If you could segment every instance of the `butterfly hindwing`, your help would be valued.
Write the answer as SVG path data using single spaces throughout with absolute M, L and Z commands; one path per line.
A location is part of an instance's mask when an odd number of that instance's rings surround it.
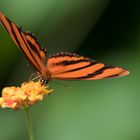
M 116 67 L 97 62 L 88 58 L 74 54 L 64 53 L 59 53 L 57 54 L 52 56 L 48 59 L 47 66 L 48 70 L 51 74 L 52 79 L 72 80 L 91 80 L 102 79 L 107 78 L 124 76 L 124 75 L 128 74 L 128 71 L 122 68 L 118 67 Z
M 32 65 L 36 70 L 42 74 L 46 73 L 45 72 L 45 65 L 43 64 L 46 64 L 46 54 L 44 50 L 40 45 L 36 39 L 31 33 L 23 31 L 23 29 L 22 28 L 18 26 L 9 19 L 3 14 L 0 11 L 0 21 L 11 37 L 14 42 L 21 51 L 22 49 L 22 51 L 28 59 Z

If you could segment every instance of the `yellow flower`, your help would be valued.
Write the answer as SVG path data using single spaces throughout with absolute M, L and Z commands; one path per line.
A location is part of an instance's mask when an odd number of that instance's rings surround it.
M 20 109 L 25 107 L 26 106 L 31 106 L 39 101 L 43 99 L 44 95 L 46 95 L 53 91 L 52 89 L 49 89 L 49 87 L 45 85 L 41 85 L 41 83 L 40 81 L 36 82 L 30 81 L 32 82 L 27 82 L 22 84 L 21 87 L 5 87 L 2 91 L 2 97 L 0 99 L 0 107 L 5 108 Z

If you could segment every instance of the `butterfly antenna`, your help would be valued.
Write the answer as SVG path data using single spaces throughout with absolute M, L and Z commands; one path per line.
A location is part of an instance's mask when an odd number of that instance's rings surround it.
M 56 84 L 60 85 L 66 88 L 71 88 L 73 87 L 65 84 L 64 84 L 54 81 L 50 81 Z

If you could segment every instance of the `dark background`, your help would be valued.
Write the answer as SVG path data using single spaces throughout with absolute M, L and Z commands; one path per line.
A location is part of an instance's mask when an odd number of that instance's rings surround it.
M 62 51 L 75 52 L 82 55 L 90 57 L 100 62 L 124 67 L 130 70 L 130 75 L 120 78 L 104 80 L 90 81 L 59 81 L 59 82 L 73 87 L 70 89 L 52 83 L 52 88 L 55 90 L 51 96 L 47 97 L 41 102 L 35 105 L 31 108 L 31 112 L 33 121 L 33 126 L 36 140 L 140 140 L 140 90 L 139 86 L 140 80 L 139 74 L 140 64 L 140 7 L 139 9 L 140 2 L 137 0 L 122 0 L 85 0 L 73 0 L 69 1 L 63 0 L 29 0 L 20 1 L 18 0 L 0 0 L 0 9 L 3 13 L 17 24 L 23 26 L 25 30 L 33 32 L 46 50 L 48 55 L 54 53 Z M 19 86 L 22 82 L 28 81 L 32 72 L 34 72 L 20 51 L 16 47 L 6 31 L 0 25 L 0 88 L 14 85 Z M 0 109 L 0 140 L 11 140 L 28 139 L 27 134 L 25 118 L 23 111 L 15 111 L 8 109 Z

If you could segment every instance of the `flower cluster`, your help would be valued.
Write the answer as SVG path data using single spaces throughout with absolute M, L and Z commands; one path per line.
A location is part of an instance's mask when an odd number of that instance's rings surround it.
M 40 81 L 36 82 L 31 81 L 31 82 L 24 83 L 20 86 L 22 87 L 5 87 L 2 91 L 2 97 L 0 99 L 0 107 L 5 108 L 20 109 L 26 107 L 31 106 L 39 101 L 43 99 L 44 95 L 46 95 L 53 91 L 54 90 L 50 89 L 48 88 L 50 87 L 43 85 L 42 86 Z

